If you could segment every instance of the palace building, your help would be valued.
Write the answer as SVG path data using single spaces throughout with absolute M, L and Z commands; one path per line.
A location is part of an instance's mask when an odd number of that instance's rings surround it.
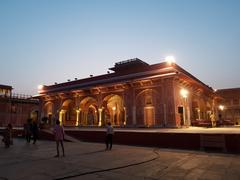
M 240 125 L 240 88 L 232 88 L 230 89 L 220 89 L 216 91 L 216 95 L 217 95 L 222 98 L 219 101 L 219 109 L 218 113 L 219 119 L 221 118 L 226 120 L 230 120 L 233 123 L 237 125 Z
M 54 123 L 57 118 L 66 126 L 104 126 L 107 122 L 111 122 L 114 126 L 125 127 L 173 127 L 190 126 L 192 121 L 201 119 L 210 120 L 212 114 L 218 119 L 218 106 L 221 99 L 216 96 L 215 92 L 212 88 L 205 84 L 175 63 L 173 62 L 164 62 L 157 64 L 150 65 L 142 60 L 137 58 L 115 63 L 114 67 L 110 68 L 111 72 L 98 76 L 91 76 L 87 78 L 51 85 L 43 85 L 39 91 L 41 118 L 47 118 L 50 125 Z
M 11 123 L 13 126 L 18 127 L 22 127 L 24 123 L 26 123 L 28 118 L 32 118 L 35 121 L 39 120 L 38 119 L 39 105 L 39 101 L 38 99 L 34 99 L 30 96 L 25 95 L 21 94 L 13 94 L 12 91 L 12 86 L 4 85 L 0 85 L 0 127 L 7 126 L 8 123 Z

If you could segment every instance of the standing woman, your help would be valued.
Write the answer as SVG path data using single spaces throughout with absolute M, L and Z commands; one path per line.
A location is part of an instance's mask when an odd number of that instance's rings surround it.
M 56 143 L 57 151 L 57 155 L 53 156 L 55 157 L 59 157 L 59 143 L 61 144 L 63 156 L 65 156 L 64 149 L 63 141 L 64 139 L 64 131 L 63 126 L 60 126 L 60 121 L 58 120 L 57 119 L 56 124 L 54 128 L 54 132 Z

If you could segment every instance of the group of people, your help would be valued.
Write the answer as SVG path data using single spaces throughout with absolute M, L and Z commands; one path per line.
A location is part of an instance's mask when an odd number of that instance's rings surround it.
M 65 156 L 64 143 L 63 145 L 64 137 L 64 130 L 63 126 L 60 125 L 60 121 L 58 120 L 57 119 L 53 132 L 55 136 L 56 145 L 57 153 L 54 157 L 59 157 L 59 145 L 61 145 L 62 151 L 63 156 Z M 106 146 L 106 150 L 111 150 L 112 148 L 112 140 L 114 132 L 114 130 L 110 122 L 107 124 L 106 133 L 106 141 L 105 139 Z
M 38 136 L 38 126 L 36 121 L 32 121 L 32 119 L 28 119 L 26 124 L 24 124 L 24 132 L 27 143 L 30 143 L 31 141 L 31 137 L 33 137 L 33 144 L 35 144 L 37 140 Z
M 24 130 L 25 136 L 27 143 L 30 143 L 31 139 L 31 136 L 33 136 L 33 144 L 35 144 L 37 140 L 38 136 L 38 126 L 36 122 L 37 121 L 32 121 L 32 119 L 28 119 L 26 124 L 24 124 Z M 58 120 L 57 119 L 53 132 L 55 137 L 57 153 L 55 156 L 55 157 L 59 157 L 59 145 L 61 145 L 62 152 L 63 156 L 65 156 L 64 143 L 63 145 L 64 137 L 64 130 L 63 126 L 60 125 L 60 121 Z M 106 146 L 106 150 L 111 150 L 112 148 L 112 140 L 114 132 L 114 130 L 110 122 L 107 124 L 106 133 L 106 142 L 105 140 Z M 13 145 L 12 136 L 12 126 L 13 125 L 9 124 L 8 125 L 4 132 L 3 137 L 4 137 L 2 141 L 4 142 L 6 147 L 8 148 L 12 143 Z

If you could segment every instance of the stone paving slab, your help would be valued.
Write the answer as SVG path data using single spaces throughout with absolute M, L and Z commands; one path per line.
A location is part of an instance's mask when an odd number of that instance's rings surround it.
M 162 149 L 132 146 L 114 145 L 112 151 L 105 151 L 105 145 L 100 143 L 74 142 L 65 142 L 66 157 L 53 158 L 56 153 L 55 141 L 38 141 L 35 145 L 26 143 L 24 139 L 14 139 L 14 145 L 7 149 L 1 143 L 0 150 L 0 179 L 26 180 L 59 179 L 100 179 L 114 180 L 117 179 L 121 180 L 136 179 L 192 179 L 190 180 L 198 179 L 202 180 L 209 179 L 224 179 L 229 180 L 240 179 L 240 155 L 209 153 L 197 151 L 189 151 L 166 149 Z

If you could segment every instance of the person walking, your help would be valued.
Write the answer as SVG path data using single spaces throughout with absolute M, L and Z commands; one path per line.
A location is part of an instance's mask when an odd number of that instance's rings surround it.
M 38 126 L 36 121 L 33 121 L 32 125 L 32 129 L 30 130 L 32 130 L 33 140 L 33 144 L 35 144 L 37 140 L 38 136 Z
M 113 126 L 112 128 L 110 121 L 109 123 L 108 121 L 106 132 L 106 150 L 109 150 L 107 149 L 111 150 L 112 148 L 112 140 L 114 132 Z
M 32 119 L 28 118 L 30 119 L 28 119 L 26 124 L 24 124 L 24 128 L 25 136 L 27 143 L 30 143 L 31 139 L 32 129 L 32 121 L 31 123 Z
M 13 144 L 12 135 L 12 125 L 9 123 L 7 127 L 4 132 L 4 137 L 2 141 L 4 142 L 6 148 L 10 148 L 8 147 Z
M 54 132 L 56 144 L 57 151 L 57 155 L 53 156 L 55 157 L 59 157 L 59 142 L 61 145 L 63 156 L 65 156 L 63 141 L 64 139 L 64 131 L 63 126 L 60 125 L 60 121 L 58 120 L 57 119 L 56 124 L 54 128 Z

